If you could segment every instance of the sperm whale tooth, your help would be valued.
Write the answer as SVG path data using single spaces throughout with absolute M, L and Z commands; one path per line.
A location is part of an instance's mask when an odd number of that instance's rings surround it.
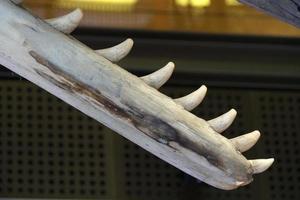
M 51 19 L 46 20 L 48 23 L 58 30 L 59 30 L 64 33 L 68 34 L 75 30 L 79 24 L 83 16 L 81 9 L 77 9 L 72 12 L 66 15 L 59 17 Z
M 261 135 L 259 131 L 253 131 L 253 132 L 231 139 L 230 140 L 234 146 L 235 146 L 238 151 L 243 152 L 247 151 L 248 150 L 256 144 Z
M 190 111 L 192 110 L 200 104 L 203 100 L 207 92 L 207 87 L 205 86 L 201 86 L 199 89 L 188 95 L 177 99 L 175 99 L 175 103 L 176 102 L 185 108 L 186 110 Z
M 224 114 L 216 118 L 209 121 L 208 122 L 213 129 L 217 132 L 220 133 L 226 130 L 233 122 L 237 114 L 236 110 L 232 109 L 231 110 Z
M 95 50 L 97 51 L 95 52 L 104 57 L 112 62 L 117 62 L 119 61 L 129 54 L 132 48 L 134 43 L 132 39 L 128 39 L 123 42 L 113 47 L 105 49 Z
M 160 69 L 153 73 L 146 76 L 141 77 L 141 78 L 144 82 L 150 86 L 151 86 L 157 89 L 159 88 L 168 81 L 172 74 L 174 70 L 175 66 L 173 62 L 169 62 L 166 66 Z
M 255 174 L 261 173 L 267 170 L 273 163 L 274 162 L 274 158 L 270 158 L 268 159 L 263 159 L 249 160 L 250 163 L 252 167 L 254 175 Z

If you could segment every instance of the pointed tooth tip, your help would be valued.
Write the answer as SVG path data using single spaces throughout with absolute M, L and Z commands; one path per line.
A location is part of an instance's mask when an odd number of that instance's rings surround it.
M 203 100 L 206 95 L 207 91 L 207 87 L 203 85 L 194 92 L 193 93 L 197 94 L 198 97 L 196 98 L 199 99 L 200 103 L 199 101 L 199 105 Z
M 129 38 L 124 41 L 130 45 L 128 46 L 133 46 L 134 44 L 134 43 L 133 39 Z
M 257 139 L 258 140 L 261 136 L 261 134 L 259 130 L 256 130 L 252 132 L 253 137 L 255 135 Z
M 236 117 L 237 115 L 237 111 L 236 110 L 232 108 L 229 112 L 228 110 L 228 115 L 230 112 L 231 115 Z
M 265 171 L 269 168 L 270 168 L 273 163 L 274 163 L 275 159 L 273 158 L 269 158 L 267 159 L 263 159 L 249 160 L 250 163 L 252 167 L 254 175 L 255 174 L 261 173 Z
M 237 115 L 238 114 L 236 110 L 232 108 L 231 110 L 230 110 L 226 113 L 224 114 L 230 116 L 232 120 L 232 122 L 231 122 L 232 124 Z
M 205 85 L 202 85 L 198 90 L 199 95 L 202 97 L 201 102 L 202 102 L 205 97 L 207 93 L 208 89 Z
M 83 18 L 83 12 L 81 8 L 76 8 L 75 10 L 71 11 L 67 14 L 65 16 L 71 15 L 74 16 L 78 16 L 75 18 L 73 18 L 79 21 Z M 64 17 L 63 15 L 62 17 Z
M 203 85 L 199 88 L 201 89 L 202 88 L 204 90 L 208 90 L 206 85 Z
M 67 34 L 69 34 L 75 30 L 78 26 L 83 17 L 83 13 L 79 7 L 71 12 L 63 16 L 55 18 L 49 19 L 44 20 L 51 25 L 58 30 L 59 30 Z
M 204 85 L 202 85 L 198 90 L 202 92 L 200 93 L 204 93 L 204 97 L 205 96 L 208 90 L 208 88 Z
M 190 111 L 192 110 L 200 104 L 202 104 L 201 103 L 206 95 L 207 89 L 205 86 L 202 86 L 195 91 L 190 94 L 180 98 L 176 99 L 175 98 L 175 103 L 176 102 L 184 108 L 185 110 Z
M 175 63 L 173 62 L 168 62 L 166 66 L 166 67 L 173 68 L 174 71 L 175 68 Z
M 161 71 L 160 70 L 168 72 L 167 75 L 168 73 L 167 77 L 169 77 L 166 79 L 169 79 L 173 73 L 175 69 L 175 64 L 172 62 L 168 62 L 170 63 L 167 63 L 164 67 L 157 71 Z
M 134 43 L 134 42 L 131 38 L 127 38 L 126 40 L 122 42 L 118 45 L 116 46 L 121 46 L 126 47 L 127 51 L 127 55 L 126 53 L 127 56 L 133 47 Z
M 72 12 L 83 13 L 81 8 L 77 8 Z
M 77 17 L 73 19 L 76 19 L 76 24 L 78 20 L 79 23 L 82 19 L 84 15 L 82 9 L 80 8 L 76 8 L 75 10 L 70 13 L 71 14 L 74 16 L 78 16 Z
M 248 134 L 250 136 L 253 138 L 253 142 L 254 144 L 252 146 L 257 143 L 257 142 L 261 136 L 261 135 L 260 131 L 256 130 Z
M 170 78 L 173 73 L 175 69 L 175 64 L 172 62 L 171 62 L 167 63 L 167 65 L 163 68 L 167 69 L 168 73 L 168 80 Z
M 173 73 L 175 68 L 175 64 L 173 62 L 169 62 L 169 63 L 160 69 L 156 71 L 151 74 L 141 77 L 141 78 L 144 82 L 150 86 L 155 88 L 158 89 L 168 81 Z
M 237 113 L 238 112 L 234 109 L 232 109 L 230 110 L 224 114 L 218 117 L 208 121 L 208 122 L 210 125 L 216 132 L 221 133 L 227 129 L 233 122 L 236 117 Z
M 244 135 L 246 136 L 246 135 L 250 137 L 255 138 L 256 142 L 260 137 L 261 135 L 260 131 L 256 130 L 250 133 Z
M 81 17 L 79 18 L 82 18 L 84 14 L 83 13 L 82 9 L 81 8 L 77 8 L 73 11 L 77 14 L 79 14 L 77 15 Z
M 118 62 L 127 56 L 130 52 L 133 47 L 134 43 L 134 41 L 130 38 L 127 39 L 119 44 L 109 48 L 96 50 L 96 53 L 111 61 L 112 62 Z
M 230 140 L 237 150 L 241 152 L 244 152 L 252 148 L 257 142 L 261 135 L 259 131 L 253 131 L 253 132 L 246 134 L 230 139 Z
M 159 72 L 163 72 L 161 71 L 167 72 L 169 79 L 172 74 L 175 68 L 175 64 L 172 62 L 170 62 L 168 63 L 163 67 L 159 69 L 155 72 L 153 73 Z
M 259 140 L 261 136 L 261 134 L 259 130 L 256 130 L 250 133 L 247 134 L 253 138 L 253 142 L 254 144 L 252 146 L 257 143 L 258 139 Z

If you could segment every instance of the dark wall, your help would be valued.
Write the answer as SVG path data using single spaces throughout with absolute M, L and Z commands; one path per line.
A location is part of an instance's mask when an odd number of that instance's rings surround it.
M 218 36 L 182 34 L 91 30 L 79 30 L 74 35 L 92 48 L 108 47 L 121 41 L 129 35 L 137 42 L 131 54 L 119 64 L 134 73 L 142 75 L 160 68 L 169 61 L 174 61 L 177 65 L 174 75 L 161 91 L 173 97 L 183 96 L 196 89 L 202 84 L 207 84 L 209 91 L 206 100 L 193 112 L 203 119 L 211 119 L 235 107 L 239 113 L 234 125 L 224 133 L 229 138 L 258 129 L 262 131 L 262 137 L 257 145 L 245 154 L 249 158 L 275 157 L 276 161 L 272 168 L 265 173 L 255 176 L 254 182 L 250 185 L 234 191 L 221 191 L 198 181 L 160 160 L 91 119 L 44 91 L 4 69 L 1 71 L 0 90 L 0 197 L 95 199 L 122 199 L 126 200 L 151 199 L 261 199 L 265 200 L 278 199 L 299 199 L 300 163 L 299 147 L 300 139 L 300 93 L 299 40 L 279 38 L 253 38 L 233 36 Z

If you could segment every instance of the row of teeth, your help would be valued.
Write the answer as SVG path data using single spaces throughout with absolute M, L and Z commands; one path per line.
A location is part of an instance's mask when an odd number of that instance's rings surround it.
M 83 16 L 81 9 L 77 9 L 72 12 L 66 15 L 52 19 L 44 20 L 51 25 L 56 29 L 66 34 L 69 34 L 76 29 L 80 22 Z M 113 62 L 117 62 L 124 58 L 130 52 L 132 48 L 134 43 L 132 39 L 128 39 L 123 42 L 113 47 L 105 49 L 97 50 L 95 52 L 105 58 Z M 171 76 L 173 72 L 175 67 L 174 63 L 170 62 L 164 67 L 153 73 L 146 76 L 141 77 L 142 80 L 149 85 L 157 89 L 167 82 L 167 81 Z M 207 92 L 207 88 L 205 86 L 201 86 L 199 89 L 188 95 L 174 100 L 178 105 L 182 106 L 185 110 L 190 111 L 196 107 L 201 103 L 205 96 Z M 254 131 L 252 132 L 229 140 L 235 147 L 237 151 L 244 152 L 248 150 L 255 145 L 260 137 L 260 131 Z M 216 132 L 221 133 L 227 129 L 233 122 L 237 114 L 237 112 L 233 109 L 226 113 L 214 119 L 207 121 L 209 124 Z M 264 171 L 270 167 L 275 160 L 271 157 L 270 159 L 263 159 L 249 160 L 253 170 L 254 174 L 260 173 Z M 21 3 L 21 0 L 12 0 L 16 3 Z

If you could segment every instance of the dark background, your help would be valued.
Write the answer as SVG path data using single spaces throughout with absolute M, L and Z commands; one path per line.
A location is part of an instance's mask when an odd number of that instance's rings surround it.
M 158 69 L 171 60 L 177 64 L 174 75 L 161 91 L 173 97 L 186 95 L 203 84 L 207 85 L 209 89 L 208 94 L 203 103 L 192 112 L 205 119 L 211 119 L 235 107 L 239 113 L 235 122 L 224 134 L 229 138 L 258 129 L 263 133 L 260 142 L 245 154 L 249 159 L 275 157 L 276 161 L 268 171 L 255 176 L 255 180 L 248 186 L 232 191 L 219 190 L 198 181 L 148 153 L 120 136 L 34 85 L 1 67 L 0 94 L 0 197 L 26 198 L 109 199 L 113 200 L 168 199 L 261 199 L 265 200 L 278 199 L 299 199 L 300 179 L 299 131 L 300 127 L 300 70 L 299 66 L 300 56 L 300 39 L 291 38 L 229 36 L 183 33 L 89 29 L 79 29 L 74 33 L 75 37 L 95 49 L 108 47 L 118 43 L 130 36 L 135 40 L 135 46 L 131 54 L 119 64 L 136 75 L 144 75 Z

